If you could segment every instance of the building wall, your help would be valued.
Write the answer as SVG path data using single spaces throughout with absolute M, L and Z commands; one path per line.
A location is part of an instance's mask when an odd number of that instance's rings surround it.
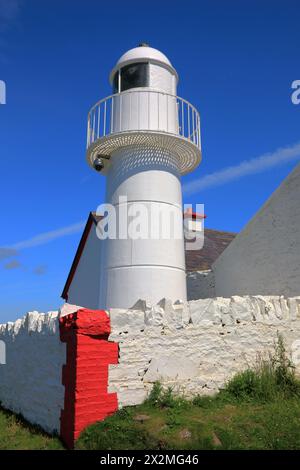
M 272 351 L 278 332 L 282 333 L 289 351 L 297 358 L 300 348 L 300 297 L 287 299 L 280 297 L 238 297 L 220 298 L 198 300 L 183 304 L 178 303 L 173 305 L 169 302 L 163 302 L 154 307 L 148 306 L 141 302 L 135 307 L 139 310 L 127 310 L 111 309 L 109 313 L 111 322 L 111 334 L 108 339 L 119 343 L 119 364 L 109 366 L 109 392 L 117 392 L 119 407 L 142 403 L 147 396 L 155 381 L 160 381 L 165 387 L 169 386 L 188 397 L 215 393 L 224 386 L 225 382 L 237 372 L 255 364 L 257 354 Z M 297 362 L 297 372 L 300 372 L 300 367 Z
M 73 279 L 69 288 L 68 295 L 68 302 L 72 304 L 79 305 L 92 309 L 99 309 L 99 300 L 100 288 L 99 284 L 100 280 L 101 258 L 101 244 L 96 234 L 96 227 L 93 223 L 82 254 Z
M 187 282 L 187 300 L 193 300 L 207 298 L 211 298 L 215 296 L 215 286 L 214 273 L 210 270 L 203 271 L 195 271 L 187 272 L 186 278 Z
M 3 407 L 22 414 L 29 422 L 39 425 L 48 432 L 60 432 L 60 414 L 63 407 L 64 391 L 61 378 L 62 366 L 65 362 L 66 358 L 65 344 L 61 343 L 59 333 L 58 312 L 51 312 L 47 314 L 42 314 L 35 311 L 27 314 L 21 319 L 0 326 L 0 340 L 5 344 L 6 354 L 6 364 L 0 365 L 0 401 Z
M 300 164 L 294 170 L 283 182 L 259 211 L 223 252 L 213 265 L 216 287 L 216 295 L 223 296 L 253 294 L 294 296 L 300 294 Z

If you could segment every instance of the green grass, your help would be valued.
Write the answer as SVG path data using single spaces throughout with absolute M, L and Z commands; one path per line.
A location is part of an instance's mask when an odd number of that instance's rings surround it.
M 0 450 L 59 450 L 64 448 L 59 438 L 50 436 L 45 433 L 38 427 L 28 424 L 23 418 L 3 409 L 0 406 Z
M 196 397 L 190 402 L 182 397 L 174 395 L 171 389 L 164 390 L 159 383 L 155 384 L 147 401 L 142 405 L 125 408 L 103 421 L 88 427 L 81 435 L 76 444 L 77 449 L 111 450 L 164 449 L 242 449 L 300 449 L 300 382 L 295 376 L 294 368 L 287 356 L 282 338 L 278 335 L 273 354 L 266 358 L 258 358 L 256 366 L 252 369 L 248 369 L 236 375 L 228 382 L 223 390 L 213 397 Z M 49 436 L 10 412 L 0 409 L 0 449 L 64 449 L 58 438 Z
M 180 408 L 155 408 L 151 405 L 147 404 L 122 410 L 102 422 L 92 425 L 83 432 L 77 443 L 76 448 L 81 449 L 121 450 L 128 449 L 254 449 L 300 449 L 300 400 L 295 398 L 284 401 L 277 401 L 262 404 L 248 403 L 231 403 L 216 399 L 212 399 L 201 406 L 191 403 L 187 406 Z M 135 417 L 142 414 L 149 418 L 143 422 L 136 421 Z

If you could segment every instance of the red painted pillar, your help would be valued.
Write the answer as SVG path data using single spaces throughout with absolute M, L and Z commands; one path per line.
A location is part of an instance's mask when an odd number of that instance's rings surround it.
M 117 411 L 118 406 L 116 393 L 108 393 L 108 365 L 118 363 L 118 344 L 107 341 L 110 333 L 110 320 L 106 312 L 102 310 L 93 310 L 81 309 L 76 312 L 60 318 L 60 337 L 62 342 L 66 342 L 66 363 L 63 367 L 62 376 L 62 382 L 65 387 L 64 408 L 61 413 L 61 437 L 69 449 L 73 448 L 75 441 L 83 429 L 90 424 L 101 420 Z

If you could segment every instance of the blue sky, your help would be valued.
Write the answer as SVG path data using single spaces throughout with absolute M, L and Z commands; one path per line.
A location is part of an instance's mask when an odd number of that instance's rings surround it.
M 127 1 L 104 2 L 92 0 L 0 0 L 0 79 L 7 83 L 7 105 L 0 105 L 1 224 L 0 247 L 15 247 L 12 252 L 2 251 L 0 266 L 0 322 L 14 319 L 33 309 L 44 311 L 55 309 L 62 303 L 60 295 L 81 234 L 81 226 L 90 211 L 103 201 L 105 178 L 91 171 L 85 161 L 86 118 L 88 110 L 97 100 L 111 94 L 107 75 L 122 53 L 143 41 L 163 51 L 170 59 L 180 75 L 178 94 L 197 106 L 201 116 L 203 162 L 195 172 L 183 178 L 185 203 L 205 203 L 206 227 L 238 232 L 292 169 L 300 158 L 300 107 L 291 102 L 291 83 L 299 78 L 300 6 L 298 1 L 255 0 L 233 1 Z M 58 230 L 56 239 L 45 236 L 42 243 L 22 243 L 41 234 Z M 266 154 L 271 154 L 268 160 L 256 160 Z M 241 162 L 254 159 L 250 164 L 240 166 Z

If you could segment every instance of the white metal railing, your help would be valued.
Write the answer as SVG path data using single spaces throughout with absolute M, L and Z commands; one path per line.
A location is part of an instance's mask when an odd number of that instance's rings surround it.
M 166 93 L 153 90 L 135 89 L 135 90 L 118 93 L 107 97 L 97 102 L 91 109 L 88 114 L 87 147 L 103 137 L 122 132 L 151 131 L 161 132 L 175 135 L 185 139 L 191 142 L 201 149 L 200 130 L 200 117 L 198 111 L 187 101 L 179 97 Z

